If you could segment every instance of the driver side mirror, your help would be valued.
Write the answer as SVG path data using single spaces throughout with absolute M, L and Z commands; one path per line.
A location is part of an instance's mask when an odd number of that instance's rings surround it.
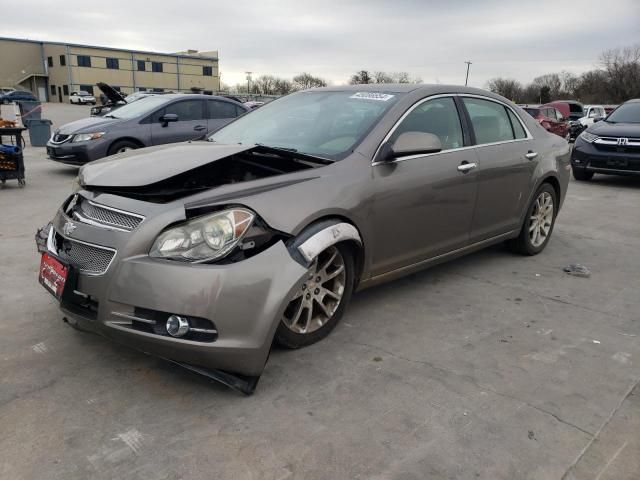
M 176 114 L 168 113 L 160 117 L 160 122 L 162 126 L 163 127 L 167 127 L 170 122 L 177 122 L 178 120 L 178 115 Z
M 431 133 L 419 132 L 405 132 L 398 136 L 393 143 L 389 145 L 383 159 L 385 161 L 392 161 L 398 157 L 423 154 L 436 153 L 442 151 L 442 145 L 439 137 Z

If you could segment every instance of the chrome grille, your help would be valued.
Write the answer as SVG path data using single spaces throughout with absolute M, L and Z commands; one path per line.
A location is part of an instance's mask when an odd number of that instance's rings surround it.
M 143 216 L 107 207 L 84 199 L 79 206 L 74 211 L 74 218 L 80 221 L 85 217 L 93 221 L 108 227 L 113 227 L 130 231 L 136 228 L 143 220 Z
M 107 248 L 62 237 L 58 233 L 56 240 L 56 248 L 58 256 L 65 261 L 79 269 L 81 272 L 93 275 L 99 275 L 106 272 L 116 253 L 114 249 Z

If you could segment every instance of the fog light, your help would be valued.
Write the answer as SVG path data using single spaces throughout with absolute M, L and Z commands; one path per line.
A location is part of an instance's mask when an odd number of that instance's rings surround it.
M 167 332 L 174 337 L 181 337 L 188 333 L 190 327 L 187 318 L 177 315 L 172 315 L 167 319 L 166 326 Z

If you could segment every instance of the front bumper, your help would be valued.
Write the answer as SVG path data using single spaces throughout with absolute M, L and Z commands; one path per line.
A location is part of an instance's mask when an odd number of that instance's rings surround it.
M 622 175 L 640 175 L 640 153 L 631 149 L 622 148 L 596 147 L 595 145 L 578 138 L 572 151 L 571 158 L 571 164 L 573 169 L 581 169 L 596 173 Z
M 86 142 L 80 142 L 74 143 L 69 141 L 64 143 L 57 144 L 49 141 L 46 146 L 47 154 L 50 159 L 57 162 L 69 165 L 80 166 L 97 159 L 102 158 L 107 155 L 107 143 L 100 139 Z
M 61 309 L 78 328 L 94 332 L 141 351 L 180 363 L 251 376 L 259 376 L 265 366 L 275 331 L 286 306 L 286 300 L 297 289 L 307 269 L 294 260 L 283 243 L 279 242 L 252 257 L 233 264 L 192 264 L 150 258 L 147 253 L 155 237 L 167 224 L 180 220 L 177 210 L 155 216 L 150 215 L 132 232 L 114 231 L 72 220 L 60 209 L 51 226 L 58 235 L 72 242 L 79 241 L 112 249 L 116 252 L 103 274 L 79 273 L 75 289 L 78 302 L 61 302 Z M 160 319 L 172 314 L 207 320 L 216 326 L 217 336 L 214 341 L 186 340 L 169 336 L 164 329 L 164 321 L 160 321 L 154 331 L 135 330 L 122 316 L 136 316 L 140 310 L 156 312 Z M 61 235 L 65 224 L 71 221 L 76 227 L 70 235 Z M 145 215 L 152 213 L 141 208 L 138 212 Z M 48 245 L 50 252 L 58 247 Z

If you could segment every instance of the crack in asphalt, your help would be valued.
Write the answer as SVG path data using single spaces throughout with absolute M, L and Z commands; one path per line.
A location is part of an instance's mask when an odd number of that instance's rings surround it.
M 553 417 L 556 421 L 573 428 L 593 438 L 595 434 L 575 424 L 565 420 L 556 414 L 543 408 L 530 403 L 527 401 L 515 396 L 501 392 L 480 383 L 476 381 L 473 377 L 453 371 L 425 360 L 420 360 L 404 357 L 379 346 L 371 344 L 352 341 L 336 340 L 341 343 L 355 345 L 370 348 L 386 354 L 393 358 L 411 363 L 423 365 L 443 373 L 455 376 L 470 383 L 480 390 L 485 390 L 497 395 L 523 404 L 542 413 Z
M 561 478 L 561 480 L 568 480 L 568 476 L 575 467 L 598 438 L 603 430 L 608 425 L 627 399 L 632 393 L 639 384 L 640 386 L 640 378 L 639 378 L 633 382 L 633 383 L 610 413 L 603 423 L 598 429 L 590 440 L 567 469 Z
M 600 310 L 590 307 L 565 300 L 537 293 L 525 286 L 515 285 L 511 284 L 505 285 L 491 280 L 476 276 L 463 274 L 458 272 L 453 272 L 454 275 L 484 283 L 490 284 L 490 285 L 502 288 L 509 288 L 522 290 L 536 297 L 545 299 L 551 301 L 578 308 L 591 312 L 600 314 L 624 320 L 631 321 L 633 320 L 612 312 Z

